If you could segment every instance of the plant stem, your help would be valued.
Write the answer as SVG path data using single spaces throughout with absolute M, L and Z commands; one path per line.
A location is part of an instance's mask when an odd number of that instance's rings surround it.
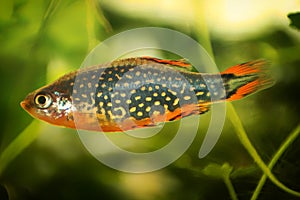
M 194 23 L 194 27 L 196 31 L 197 35 L 197 40 L 205 49 L 211 57 L 213 60 L 214 58 L 213 49 L 212 49 L 209 31 L 208 28 L 206 21 L 205 12 L 205 1 L 194 0 L 193 3 L 194 8 L 194 12 L 196 13 L 195 17 L 196 19 Z
M 254 147 L 251 143 L 240 120 L 234 108 L 231 103 L 228 103 L 228 114 L 229 118 L 233 125 L 236 131 L 236 133 L 240 141 L 244 146 L 248 152 L 267 177 L 277 186 L 288 193 L 292 194 L 296 196 L 300 197 L 300 193 L 289 188 L 282 183 L 277 179 L 266 165 L 259 155 Z
M 268 166 L 268 167 L 271 171 L 272 169 L 281 156 L 285 151 L 294 141 L 298 136 L 300 132 L 300 124 L 298 124 L 298 126 L 292 131 L 284 142 L 279 148 L 277 152 L 275 153 Z M 266 180 L 267 176 L 266 174 L 263 174 L 260 180 L 259 181 L 257 186 L 251 198 L 251 200 L 256 200 Z
M 228 168 L 227 173 L 223 173 L 223 179 L 226 186 L 229 192 L 230 196 L 232 200 L 238 200 L 238 198 L 232 183 L 230 178 L 230 174 L 231 174 L 233 168 L 227 163 L 225 163 L 222 167 L 223 169 Z

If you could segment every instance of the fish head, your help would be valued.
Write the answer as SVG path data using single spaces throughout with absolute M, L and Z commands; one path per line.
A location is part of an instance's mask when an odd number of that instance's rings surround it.
M 65 126 L 72 127 L 74 126 L 73 117 L 73 109 L 72 98 L 70 90 L 67 90 L 63 87 L 61 87 L 61 81 L 59 86 L 55 83 L 41 88 L 35 91 L 28 94 L 25 98 L 20 104 L 22 108 L 28 112 L 31 116 L 55 125 Z

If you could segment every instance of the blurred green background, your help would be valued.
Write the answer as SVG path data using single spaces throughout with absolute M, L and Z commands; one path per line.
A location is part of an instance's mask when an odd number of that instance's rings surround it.
M 1 110 L 0 155 L 33 120 L 19 105 L 20 101 L 30 92 L 57 78 L 64 73 L 77 69 L 91 49 L 100 42 L 122 31 L 134 28 L 149 26 L 165 27 L 185 33 L 201 43 L 211 52 L 209 42 L 211 43 L 216 63 L 221 71 L 232 65 L 255 59 L 264 58 L 271 62 L 271 70 L 277 81 L 273 87 L 242 100 L 233 103 L 250 139 L 264 161 L 268 163 L 281 144 L 299 123 L 300 103 L 300 31 L 289 26 L 290 22 L 287 15 L 300 9 L 300 1 L 259 1 L 218 0 L 206 1 L 173 1 L 163 0 L 146 1 L 128 0 L 124 1 L 110 0 L 97 1 L 55 0 L 51 1 L 41 0 L 2 0 L 0 4 L 0 83 L 2 95 L 0 99 Z M 136 200 L 169 199 L 232 199 L 234 195 L 229 194 L 228 184 L 220 174 L 230 168 L 230 179 L 238 199 L 250 199 L 262 173 L 238 139 L 229 120 L 226 120 L 222 134 L 216 146 L 206 158 L 199 159 L 197 155 L 210 118 L 209 112 L 201 118 L 204 122 L 199 129 L 197 137 L 186 153 L 170 166 L 156 172 L 141 174 L 132 174 L 124 173 L 108 168 L 91 156 L 81 143 L 75 130 L 51 126 L 43 122 L 34 122 L 27 131 L 32 134 L 33 142 L 12 160 L 0 175 L 0 199 L 46 199 L 131 199 Z M 279 180 L 292 189 L 300 191 L 300 147 L 300 141 L 298 137 L 289 146 L 274 167 L 273 173 Z M 268 180 L 259 194 L 259 199 L 297 199 L 296 197 L 281 190 Z M 163 133 L 168 133 L 176 123 L 168 123 Z M 160 142 L 154 141 L 149 146 L 161 146 Z

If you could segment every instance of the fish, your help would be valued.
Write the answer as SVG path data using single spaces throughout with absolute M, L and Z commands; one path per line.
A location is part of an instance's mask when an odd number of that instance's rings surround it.
M 274 83 L 274 79 L 270 76 L 268 64 L 265 60 L 257 60 L 235 65 L 220 73 L 202 73 L 194 71 L 192 65 L 186 60 L 170 60 L 144 56 L 116 60 L 109 63 L 82 68 L 64 75 L 55 81 L 28 94 L 24 100 L 20 103 L 21 107 L 33 117 L 49 123 L 55 125 L 76 129 L 101 132 L 119 132 L 154 126 L 166 122 L 175 121 L 193 115 L 200 115 L 208 112 L 212 103 L 238 100 L 261 90 L 271 87 Z

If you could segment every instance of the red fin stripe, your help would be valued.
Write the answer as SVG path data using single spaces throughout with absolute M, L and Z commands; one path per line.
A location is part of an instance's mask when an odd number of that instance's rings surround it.
M 249 82 L 238 86 L 235 88 L 235 92 L 230 96 L 226 99 L 230 101 L 235 100 L 237 100 L 243 97 L 251 94 L 260 90 L 265 89 L 269 87 L 274 84 L 274 80 L 272 79 L 268 73 L 268 66 L 266 62 L 262 60 L 257 60 L 259 61 L 253 61 L 245 63 L 231 67 L 220 74 L 232 74 L 234 75 L 233 79 L 237 80 L 242 79 L 240 80 L 247 79 L 249 75 Z M 256 77 L 257 78 L 251 81 L 252 77 Z
M 229 68 L 220 74 L 233 74 L 236 76 L 240 76 L 248 74 L 259 73 L 260 73 L 266 70 L 267 66 L 266 68 L 267 64 L 266 61 L 262 60 L 258 60 L 256 61 L 252 61 L 241 64 L 239 64 Z
M 253 81 L 239 88 L 236 92 L 236 93 L 229 97 L 227 100 L 231 101 L 240 99 L 241 98 L 256 91 L 259 85 L 260 85 L 259 80 L 254 80 L 256 81 Z
M 185 68 L 190 68 L 191 66 L 192 65 L 184 60 L 185 59 L 179 60 L 168 60 L 160 59 L 152 57 L 148 57 L 146 56 L 141 58 L 152 61 L 159 63 L 164 64 L 172 65 Z

